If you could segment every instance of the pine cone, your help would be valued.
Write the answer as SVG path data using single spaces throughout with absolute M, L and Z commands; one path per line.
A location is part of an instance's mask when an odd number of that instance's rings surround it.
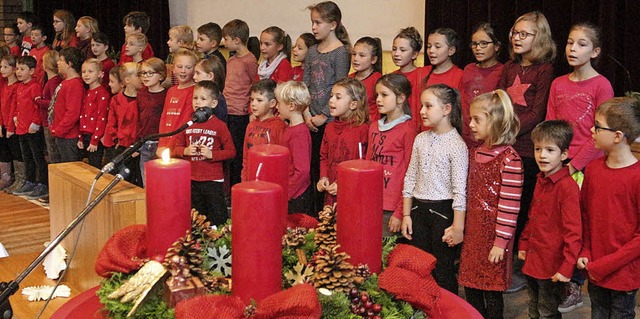
M 293 248 L 303 245 L 305 241 L 305 237 L 307 233 L 307 229 L 300 227 L 290 229 L 292 228 L 287 228 L 287 233 L 283 237 L 282 242 L 283 246 Z
M 330 290 L 342 291 L 346 291 L 350 288 L 355 277 L 354 267 L 348 261 L 350 256 L 343 252 L 336 252 L 339 245 L 335 245 L 329 250 L 325 251 L 325 253 L 316 255 L 314 261 L 315 274 L 314 277 L 314 284 L 316 288 L 326 288 Z
M 199 214 L 197 210 L 193 209 L 191 211 L 192 220 L 191 227 L 193 233 L 207 235 L 210 230 L 210 222 L 208 221 L 207 220 L 205 215 Z
M 243 314 L 245 318 L 250 318 L 255 315 L 256 310 L 256 306 L 254 305 L 249 305 L 245 307 L 244 312 Z
M 356 267 L 355 271 L 355 275 L 358 277 L 361 277 L 365 279 L 366 279 L 372 276 L 372 274 L 370 270 L 368 265 L 364 264 L 360 264 Z
M 335 225 L 335 205 L 333 206 L 325 206 L 324 210 L 319 213 L 320 222 L 316 228 L 315 231 L 314 241 L 317 247 L 324 250 L 330 250 L 333 246 L 337 244 Z

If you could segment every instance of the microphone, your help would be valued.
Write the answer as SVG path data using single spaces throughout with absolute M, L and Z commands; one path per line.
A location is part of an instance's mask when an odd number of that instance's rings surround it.
M 138 141 L 113 159 L 112 161 L 103 166 L 100 172 L 95 179 L 99 179 L 103 174 L 111 171 L 123 163 L 128 158 L 142 147 L 147 141 L 159 138 L 160 137 L 165 137 L 175 135 L 194 124 L 195 123 L 205 123 L 213 114 L 213 108 L 209 106 L 204 106 L 196 109 L 192 116 L 192 119 L 176 130 L 171 132 L 151 135 Z

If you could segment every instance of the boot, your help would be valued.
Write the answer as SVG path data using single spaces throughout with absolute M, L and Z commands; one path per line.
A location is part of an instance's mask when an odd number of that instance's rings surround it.
M 11 163 L 7 162 L 0 162 L 0 190 L 1 190 L 9 186 L 13 183 L 13 180 L 11 172 Z
M 15 191 L 19 190 L 23 187 L 26 180 L 25 170 L 25 166 L 24 162 L 20 161 L 13 161 L 14 167 L 14 179 L 15 177 L 14 183 L 10 186 L 4 189 L 5 193 L 11 194 Z

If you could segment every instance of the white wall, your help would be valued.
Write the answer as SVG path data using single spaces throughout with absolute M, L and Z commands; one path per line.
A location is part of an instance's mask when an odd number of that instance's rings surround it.
M 299 0 L 169 0 L 171 26 L 185 24 L 191 26 L 194 30 L 199 26 L 210 21 L 218 23 L 222 27 L 227 22 L 236 18 L 246 21 L 250 28 L 251 35 L 259 35 L 260 31 L 272 25 L 278 26 L 290 34 L 294 42 L 299 34 L 310 31 L 310 23 L 309 12 L 305 7 L 321 1 Z M 340 7 L 343 17 L 342 21 L 349 33 L 352 43 L 363 36 L 373 36 L 378 37 L 382 40 L 383 50 L 390 50 L 392 39 L 400 29 L 412 25 L 422 32 L 425 22 L 425 0 L 334 0 Z

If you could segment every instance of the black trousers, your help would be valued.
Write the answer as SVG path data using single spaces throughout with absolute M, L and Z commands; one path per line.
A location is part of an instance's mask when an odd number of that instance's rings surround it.
M 208 181 L 197 181 L 191 180 L 191 197 L 192 207 L 196 209 L 200 214 L 205 215 L 212 225 L 220 225 L 225 223 L 229 217 L 224 195 L 222 182 Z
M 236 156 L 229 161 L 230 165 L 230 186 L 233 186 L 241 181 L 241 174 L 243 166 L 243 152 L 244 138 L 249 121 L 249 115 L 229 115 L 227 124 L 236 150 Z
M 87 158 L 90 165 L 97 168 L 102 168 L 102 162 L 104 154 L 104 147 L 102 143 L 98 142 L 97 150 L 93 152 L 86 151 L 91 141 L 91 134 L 83 134 L 82 136 L 84 149 L 80 149 L 79 152 L 80 158 Z
M 502 319 L 503 317 L 504 307 L 503 292 L 499 291 L 487 291 L 473 288 L 465 287 L 465 294 L 467 302 L 473 306 L 485 319 Z
M 23 160 L 25 164 L 25 177 L 27 181 L 48 185 L 48 170 L 47 163 L 45 159 L 45 151 L 46 147 L 43 130 L 39 130 L 38 132 L 30 134 L 29 133 L 17 136 L 19 139 L 21 150 Z

